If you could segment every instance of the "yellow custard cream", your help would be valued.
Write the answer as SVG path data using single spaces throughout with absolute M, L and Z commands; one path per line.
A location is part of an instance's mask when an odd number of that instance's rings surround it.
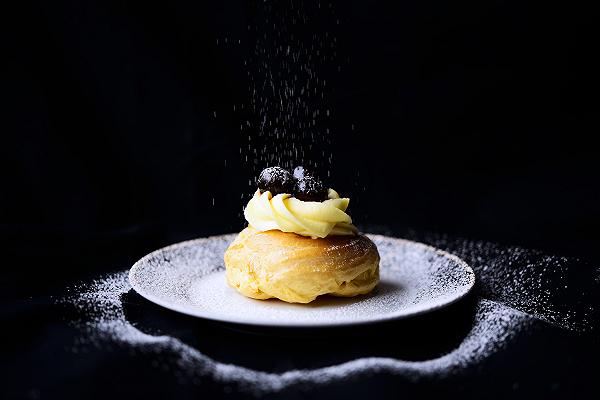
M 349 203 L 349 198 L 341 198 L 335 190 L 329 188 L 327 200 L 320 202 L 299 200 L 289 194 L 279 194 L 273 197 L 269 191 L 261 193 L 258 189 L 245 208 L 244 215 L 250 226 L 259 231 L 278 230 L 285 232 L 290 232 L 314 238 L 322 238 L 332 235 L 356 235 L 358 231 L 352 223 L 351 217 L 345 212 Z

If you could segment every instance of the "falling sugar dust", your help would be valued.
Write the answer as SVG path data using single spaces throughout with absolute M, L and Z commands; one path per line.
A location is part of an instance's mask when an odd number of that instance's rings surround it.
M 531 326 L 549 321 L 562 329 L 578 332 L 595 330 L 597 321 L 590 292 L 597 292 L 599 283 L 584 276 L 576 278 L 568 272 L 581 264 L 578 260 L 544 255 L 536 251 L 498 246 L 493 244 L 443 238 L 431 243 L 449 249 L 453 249 L 465 259 L 473 262 L 479 284 L 472 325 L 462 340 L 446 354 L 424 360 L 411 361 L 389 357 L 362 357 L 346 362 L 314 369 L 292 370 L 274 373 L 223 362 L 207 355 L 199 349 L 186 343 L 175 335 L 145 333 L 129 320 L 123 298 L 132 290 L 125 270 L 73 288 L 63 303 L 76 309 L 81 319 L 73 323 L 82 330 L 83 335 L 77 346 L 122 346 L 154 357 L 183 379 L 207 378 L 232 385 L 257 395 L 275 392 L 300 384 L 322 385 L 366 374 L 387 373 L 410 380 L 448 378 L 475 368 L 493 355 L 504 350 L 511 342 Z M 567 302 L 560 291 L 551 290 L 559 285 L 578 284 L 578 278 L 588 282 Z M 396 256 L 383 246 L 382 258 Z M 214 241 L 222 242 L 221 237 L 215 237 Z
M 340 22 L 331 3 L 323 2 L 301 2 L 288 0 L 279 2 L 266 1 L 254 2 L 250 13 L 254 22 L 247 27 L 249 40 L 254 45 L 244 62 L 249 83 L 249 107 L 242 104 L 235 107 L 243 116 L 239 129 L 246 144 L 240 148 L 240 154 L 254 176 L 267 165 L 278 165 L 290 169 L 297 165 L 301 165 L 320 170 L 328 177 L 331 173 L 332 154 L 331 148 L 333 108 L 331 98 L 333 87 L 331 81 L 343 66 L 336 49 L 337 43 L 336 30 Z

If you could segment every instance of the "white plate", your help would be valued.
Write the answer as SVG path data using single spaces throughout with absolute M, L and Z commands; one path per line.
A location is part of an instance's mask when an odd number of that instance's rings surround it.
M 380 270 L 381 281 L 374 291 L 367 295 L 350 298 L 323 296 L 308 304 L 290 304 L 275 299 L 265 300 L 256 300 L 245 297 L 226 284 L 224 269 L 223 254 L 235 235 L 231 234 L 187 241 L 160 249 L 142 258 L 130 270 L 129 279 L 136 292 L 152 302 L 178 312 L 211 320 L 254 325 L 290 327 L 317 327 L 362 324 L 404 318 L 435 310 L 455 302 L 467 294 L 474 285 L 475 277 L 472 269 L 461 259 L 446 252 L 420 243 L 378 235 L 368 235 L 377 245 L 381 257 Z

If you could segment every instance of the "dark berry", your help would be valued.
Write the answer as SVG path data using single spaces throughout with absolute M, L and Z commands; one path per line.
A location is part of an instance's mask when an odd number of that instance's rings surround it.
M 303 178 L 306 176 L 310 175 L 314 175 L 311 170 L 309 170 L 303 166 L 297 166 L 293 171 L 293 177 L 298 180 Z
M 261 172 L 258 179 L 258 186 L 261 192 L 270 191 L 273 196 L 283 193 L 292 193 L 294 186 L 294 180 L 292 174 L 288 171 L 280 167 L 268 167 Z
M 328 191 L 321 181 L 309 175 L 307 175 L 302 178 L 297 180 L 294 190 L 294 194 L 297 199 L 305 201 L 322 201 L 328 199 Z

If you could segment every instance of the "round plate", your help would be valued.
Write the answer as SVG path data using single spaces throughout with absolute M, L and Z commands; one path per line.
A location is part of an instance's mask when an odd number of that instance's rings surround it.
M 377 245 L 381 257 L 380 268 L 380 283 L 370 294 L 349 298 L 322 296 L 308 304 L 290 304 L 276 299 L 260 300 L 246 298 L 228 285 L 225 278 L 223 254 L 236 235 L 232 234 L 187 241 L 160 249 L 142 258 L 130 270 L 129 279 L 136 292 L 152 302 L 175 311 L 212 320 L 253 325 L 290 327 L 294 326 L 311 327 L 361 324 L 409 317 L 441 308 L 458 300 L 467 294 L 475 283 L 474 271 L 461 259 L 446 252 L 420 243 L 378 235 L 368 235 Z

